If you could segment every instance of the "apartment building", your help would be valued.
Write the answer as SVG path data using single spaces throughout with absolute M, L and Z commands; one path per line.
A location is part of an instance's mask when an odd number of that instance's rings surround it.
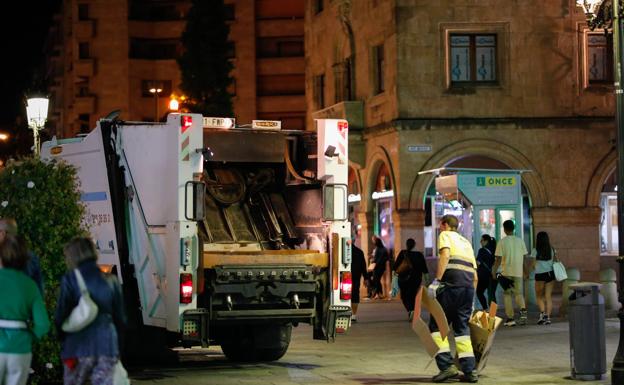
M 182 96 L 179 86 L 180 73 L 176 60 L 181 51 L 180 40 L 191 4 L 190 0 L 65 0 L 52 28 L 46 46 L 47 74 L 50 86 L 51 107 L 49 120 L 53 131 L 60 137 L 67 137 L 93 129 L 96 120 L 116 110 L 121 110 L 120 118 L 127 120 L 151 121 L 163 118 L 168 111 L 168 105 L 171 95 Z M 235 116 L 240 123 L 249 122 L 253 119 L 280 119 L 287 128 L 303 129 L 305 125 L 305 96 L 303 30 L 304 0 L 227 0 L 226 5 L 227 22 L 230 26 L 231 58 L 234 67 L 232 74 L 234 81 L 231 88 Z M 150 92 L 152 88 L 161 89 L 159 93 Z

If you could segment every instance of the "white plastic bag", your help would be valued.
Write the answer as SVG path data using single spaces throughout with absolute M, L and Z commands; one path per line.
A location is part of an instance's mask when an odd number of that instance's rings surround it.
M 121 360 L 118 360 L 115 366 L 113 376 L 113 385 L 129 385 L 130 383 L 126 369 L 123 366 Z

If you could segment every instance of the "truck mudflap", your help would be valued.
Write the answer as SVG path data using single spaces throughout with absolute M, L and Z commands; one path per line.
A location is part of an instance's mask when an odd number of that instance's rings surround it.
M 337 334 L 344 334 L 349 329 L 351 321 L 352 312 L 350 306 L 345 306 L 333 305 L 329 307 L 328 311 L 326 329 L 326 338 L 328 342 L 334 342 Z

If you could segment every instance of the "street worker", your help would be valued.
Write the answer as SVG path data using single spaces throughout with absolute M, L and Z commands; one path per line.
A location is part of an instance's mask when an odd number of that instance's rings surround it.
M 469 321 L 472 314 L 474 294 L 478 282 L 475 257 L 471 242 L 457 232 L 458 220 L 454 215 L 444 215 L 440 222 L 440 232 L 438 244 L 439 250 L 439 257 L 438 266 L 435 278 L 429 287 L 429 293 L 437 298 L 454 333 L 457 353 L 462 371 L 464 375 L 463 381 L 474 383 L 478 382 L 478 376 L 475 369 L 476 365 L 470 334 Z M 459 371 L 454 365 L 454 360 L 451 354 L 448 338 L 442 338 L 435 320 L 431 316 L 429 326 L 433 338 L 439 349 L 435 357 L 440 372 L 432 378 L 433 382 L 440 383 L 459 376 Z
M 499 281 L 504 290 L 504 304 L 506 316 L 505 326 L 515 326 L 514 311 L 512 303 L 512 296 L 515 296 L 516 305 L 519 307 L 519 318 L 518 323 L 524 326 L 527 322 L 527 310 L 525 304 L 523 285 L 524 267 L 525 263 L 524 258 L 528 253 L 524 241 L 520 238 L 514 235 L 515 224 L 510 220 L 503 221 L 503 228 L 506 235 L 498 244 L 495 251 L 496 260 L 492 273 L 494 277 L 498 271 L 499 266 L 502 266 Z M 506 280 L 510 284 L 503 284 Z

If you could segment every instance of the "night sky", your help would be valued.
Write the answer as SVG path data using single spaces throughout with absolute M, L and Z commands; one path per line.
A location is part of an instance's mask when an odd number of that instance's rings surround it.
M 33 75 L 43 62 L 42 48 L 50 26 L 53 14 L 59 7 L 61 0 L 18 0 L 14 2 L 3 2 L 2 6 L 0 28 L 2 40 L 2 60 L 3 74 L 0 78 L 0 125 L 5 126 L 13 124 L 17 115 L 25 113 L 24 101 L 25 93 L 32 88 Z

